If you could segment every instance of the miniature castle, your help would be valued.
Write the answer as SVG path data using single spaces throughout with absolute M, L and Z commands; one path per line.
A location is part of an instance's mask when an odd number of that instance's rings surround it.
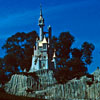
M 39 38 L 36 39 L 36 45 L 34 47 L 34 55 L 32 55 L 32 64 L 30 69 L 29 72 L 32 72 L 45 69 L 56 69 L 56 56 L 55 51 L 54 49 L 54 54 L 52 55 L 51 51 L 52 53 L 51 45 L 51 37 L 52 39 L 51 35 L 52 37 L 51 32 L 51 27 L 49 24 L 48 31 L 49 32 L 44 32 L 43 28 L 44 26 L 44 19 L 42 13 L 42 7 L 40 10 L 40 16 L 38 24 L 40 28 L 40 34 Z

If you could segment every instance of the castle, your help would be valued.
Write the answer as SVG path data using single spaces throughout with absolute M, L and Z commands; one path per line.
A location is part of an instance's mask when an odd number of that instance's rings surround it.
M 10 81 L 7 82 L 1 89 L 1 91 L 3 87 L 4 89 L 8 94 L 12 94 L 18 96 L 22 96 L 29 97 L 34 98 L 32 97 L 41 98 L 47 100 L 100 100 L 100 71 L 97 67 L 97 70 L 91 75 L 86 75 L 79 78 L 74 78 L 71 80 L 70 80 L 64 84 L 61 84 L 57 83 L 56 79 L 55 79 L 53 71 L 48 69 L 56 69 L 56 58 L 55 49 L 52 55 L 52 47 L 51 38 L 52 40 L 51 33 L 51 29 L 50 25 L 48 28 L 48 32 L 44 32 L 43 30 L 44 24 L 44 20 L 42 14 L 42 8 L 40 11 L 39 25 L 40 29 L 40 34 L 39 38 L 36 39 L 36 44 L 34 47 L 34 54 L 32 57 L 32 63 L 31 67 L 29 71 L 30 73 L 36 71 L 36 76 L 38 77 L 34 77 L 34 75 L 30 74 L 16 74 L 12 75 Z M 48 38 L 47 36 L 46 34 L 48 34 Z
M 56 69 L 56 56 L 55 51 L 54 49 L 54 54 L 52 55 L 51 51 L 52 53 L 51 45 L 51 37 L 52 39 L 51 35 L 52 37 L 51 31 L 51 27 L 49 24 L 48 31 L 49 32 L 44 32 L 43 28 L 44 26 L 44 19 L 42 13 L 42 7 L 40 10 L 40 15 L 38 24 L 40 28 L 40 34 L 39 38 L 36 39 L 36 45 L 34 47 L 34 55 L 32 55 L 32 64 L 30 69 L 29 72 L 32 72 L 45 69 Z

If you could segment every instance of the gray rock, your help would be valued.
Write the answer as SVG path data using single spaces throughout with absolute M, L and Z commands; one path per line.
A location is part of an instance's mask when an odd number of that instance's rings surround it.
M 5 91 L 8 93 L 16 95 L 19 95 L 31 97 L 36 97 L 48 99 L 53 100 L 100 100 L 100 81 L 99 83 L 100 75 L 100 70 L 96 70 L 93 74 L 94 76 L 94 80 L 91 78 L 89 78 L 86 76 L 81 77 L 79 80 L 77 79 L 76 78 L 71 80 L 65 84 L 58 84 L 53 76 L 53 71 L 49 70 L 39 70 L 41 71 L 37 71 L 36 74 L 38 77 L 38 81 L 33 77 L 29 75 L 28 76 L 24 75 L 22 75 L 16 74 L 12 76 L 10 81 L 9 82 L 5 84 Z

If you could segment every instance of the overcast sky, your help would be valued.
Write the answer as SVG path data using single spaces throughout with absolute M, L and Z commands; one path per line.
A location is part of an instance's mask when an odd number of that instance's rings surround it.
M 93 53 L 93 58 L 94 56 L 93 62 L 88 68 L 90 73 L 94 71 L 97 67 L 98 66 L 100 66 L 100 0 L 0 0 L 0 48 L 4 43 L 6 39 L 17 32 L 30 32 L 34 30 L 37 30 L 35 31 L 39 32 L 38 20 L 40 12 L 40 3 L 42 3 L 43 12 L 43 16 L 45 20 L 45 32 L 47 27 L 50 24 L 52 27 L 52 34 L 58 36 L 59 36 L 60 32 L 62 32 L 69 31 L 75 38 L 75 42 L 73 46 L 73 47 L 77 47 L 80 48 L 82 43 L 85 41 L 89 41 L 87 42 L 92 43 L 95 45 L 95 50 Z M 5 53 L 4 54 L 4 50 L 0 49 L 0 57 L 3 57 Z

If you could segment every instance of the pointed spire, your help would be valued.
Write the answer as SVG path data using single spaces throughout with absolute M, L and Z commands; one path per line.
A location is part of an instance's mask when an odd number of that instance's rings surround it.
M 45 35 L 44 36 L 42 43 L 42 44 L 45 43 L 47 44 L 47 41 Z
M 39 26 L 44 26 L 44 19 L 42 15 L 42 7 L 40 3 L 40 13 L 39 22 Z
M 40 15 L 39 19 L 38 24 L 40 27 L 40 39 L 42 42 L 44 35 L 43 31 L 44 23 L 44 19 L 42 15 L 42 8 L 40 4 Z
M 38 41 L 39 40 L 37 36 L 36 41 Z
M 35 49 L 35 45 L 33 48 Z
M 51 25 L 49 25 L 48 28 L 51 28 Z
M 43 45 L 41 40 L 38 45 L 40 46 L 38 47 L 42 47 Z
M 40 4 L 40 16 L 42 16 L 42 4 Z
M 55 54 L 56 50 L 55 48 L 54 51 L 53 58 L 56 58 L 56 52 Z

